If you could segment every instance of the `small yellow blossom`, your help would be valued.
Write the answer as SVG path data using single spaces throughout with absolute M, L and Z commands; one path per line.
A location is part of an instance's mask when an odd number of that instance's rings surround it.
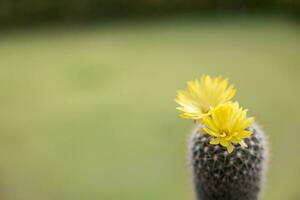
M 204 116 L 213 108 L 229 101 L 233 98 L 236 92 L 233 86 L 229 84 L 228 80 L 221 77 L 217 77 L 213 78 L 207 75 L 203 75 L 200 80 L 196 80 L 188 81 L 186 90 L 181 90 L 177 92 L 177 96 L 175 100 L 180 106 L 176 108 L 183 113 L 180 115 L 182 118 L 193 119 L 195 120 L 200 119 Z
M 239 144 L 244 147 L 247 146 L 243 139 L 250 137 L 253 133 L 247 129 L 250 125 L 254 123 L 254 118 L 247 118 L 247 111 L 240 107 L 237 102 L 233 103 L 229 102 L 219 106 L 210 111 L 210 115 L 204 116 L 201 121 L 205 127 L 203 129 L 204 132 L 214 137 L 212 139 L 209 144 L 220 144 L 225 147 L 230 154 L 234 148 L 233 144 Z

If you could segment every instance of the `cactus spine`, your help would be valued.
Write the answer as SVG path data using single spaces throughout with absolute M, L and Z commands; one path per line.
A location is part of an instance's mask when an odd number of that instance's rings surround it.
M 202 125 L 198 123 L 194 129 L 191 136 L 189 153 L 191 168 L 192 166 L 193 179 L 195 187 L 196 199 L 199 200 L 258 200 L 260 195 L 265 174 L 268 157 L 267 151 L 268 152 L 266 140 L 263 132 L 257 124 L 254 124 L 248 129 L 254 133 L 251 137 L 244 139 L 248 147 L 242 147 L 236 144 L 233 153 L 228 153 L 226 149 L 220 145 L 213 145 L 209 144 L 211 137 L 210 135 L 201 133 Z

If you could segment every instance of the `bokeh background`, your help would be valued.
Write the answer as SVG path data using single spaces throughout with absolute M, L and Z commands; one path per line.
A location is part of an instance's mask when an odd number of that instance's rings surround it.
M 299 200 L 300 169 L 299 120 L 300 53 L 299 0 L 273 0 L 255 1 L 230 0 L 226 1 L 210 0 L 146 0 L 142 1 L 130 0 L 86 0 L 0 0 L 0 200 L 80 200 L 84 199 L 99 200 L 154 200 L 193 200 L 193 190 L 186 157 L 188 136 L 193 122 L 179 119 L 174 100 L 176 90 L 185 88 L 185 82 L 205 74 L 226 76 L 238 89 L 237 98 L 243 106 L 249 108 L 250 112 L 263 127 L 269 137 L 271 149 L 271 160 L 263 200 Z

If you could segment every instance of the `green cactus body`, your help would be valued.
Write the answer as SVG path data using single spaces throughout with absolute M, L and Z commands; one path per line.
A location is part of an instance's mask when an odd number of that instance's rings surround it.
M 194 180 L 196 196 L 197 200 L 258 200 L 260 195 L 261 188 L 266 168 L 268 158 L 267 153 L 267 146 L 264 134 L 260 128 L 255 124 L 248 129 L 253 132 L 252 136 L 244 140 L 248 147 L 242 147 L 236 144 L 233 153 L 228 153 L 226 149 L 220 145 L 213 145 L 209 143 L 211 138 L 208 134 L 202 134 L 201 131 L 202 125 L 197 124 L 195 129 L 193 131 L 190 143 L 190 160 Z

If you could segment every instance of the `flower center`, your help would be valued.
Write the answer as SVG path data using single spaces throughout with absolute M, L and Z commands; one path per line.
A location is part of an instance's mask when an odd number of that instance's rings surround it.
M 227 135 L 228 134 L 224 131 L 222 131 L 220 136 L 222 137 L 226 137 Z
M 208 113 L 210 109 L 210 106 L 208 105 L 203 105 L 201 108 L 202 113 Z

